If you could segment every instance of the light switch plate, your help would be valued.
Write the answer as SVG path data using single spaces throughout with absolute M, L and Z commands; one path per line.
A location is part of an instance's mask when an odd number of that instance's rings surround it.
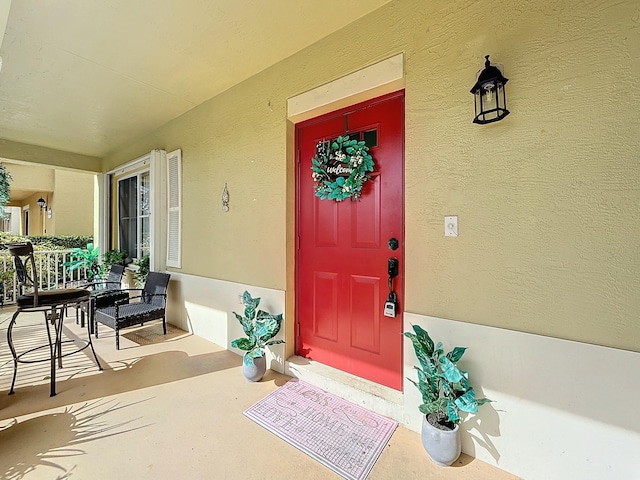
M 444 216 L 444 224 L 445 236 L 452 237 L 458 237 L 458 216 Z

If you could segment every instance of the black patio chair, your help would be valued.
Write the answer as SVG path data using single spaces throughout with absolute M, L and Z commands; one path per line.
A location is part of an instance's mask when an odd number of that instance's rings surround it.
M 100 371 L 102 369 L 92 344 L 89 330 L 87 340 L 73 339 L 62 341 L 62 331 L 65 309 L 69 306 L 76 307 L 89 301 L 90 294 L 89 290 L 80 288 L 69 288 L 41 290 L 35 262 L 32 243 L 28 242 L 13 242 L 6 245 L 14 259 L 17 279 L 18 283 L 17 308 L 9 324 L 7 331 L 7 341 L 13 357 L 14 365 L 13 377 L 9 394 L 13 394 L 17 372 L 18 363 L 33 363 L 47 361 L 51 363 L 50 384 L 50 395 L 55 396 L 56 360 L 58 364 L 58 368 L 62 368 L 62 358 L 79 352 L 90 346 L 96 363 Z M 43 311 L 47 330 L 48 344 L 35 347 L 18 354 L 13 341 L 13 329 L 20 313 Z M 27 354 L 49 348 L 49 356 L 45 358 L 25 358 Z M 62 345 L 67 343 L 79 344 L 78 348 L 66 353 L 62 353 Z M 52 325 L 54 337 L 52 335 Z
M 91 333 L 93 333 L 94 326 L 93 321 L 93 316 L 97 308 L 103 308 L 115 305 L 116 302 L 125 300 L 129 298 L 129 292 L 122 290 L 122 279 L 124 272 L 124 266 L 120 265 L 112 265 L 106 279 L 97 279 L 82 286 L 90 290 L 90 302 L 84 303 L 80 306 L 80 324 L 83 328 L 85 324 L 85 315 L 87 315 L 87 319 Z
M 140 295 L 116 302 L 113 306 L 96 309 L 94 317 L 94 331 L 97 339 L 98 335 L 98 324 L 103 324 L 115 330 L 116 340 L 116 349 L 119 349 L 119 331 L 124 328 L 145 324 L 150 321 L 162 319 L 163 331 L 166 336 L 166 304 L 167 290 L 170 274 L 154 272 L 150 272 L 148 276 L 143 289 L 128 289 L 122 291 L 141 291 Z
M 98 278 L 84 284 L 82 288 L 87 288 L 93 291 L 106 290 L 117 290 L 121 289 L 121 283 L 125 266 L 113 264 L 110 268 L 109 272 L 106 278 L 102 279 Z

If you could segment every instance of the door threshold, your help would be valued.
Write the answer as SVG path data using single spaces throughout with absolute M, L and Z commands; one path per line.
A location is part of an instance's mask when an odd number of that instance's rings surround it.
M 295 355 L 285 361 L 285 374 L 307 382 L 331 393 L 375 412 L 403 423 L 404 397 L 403 392 L 393 389 L 315 361 Z

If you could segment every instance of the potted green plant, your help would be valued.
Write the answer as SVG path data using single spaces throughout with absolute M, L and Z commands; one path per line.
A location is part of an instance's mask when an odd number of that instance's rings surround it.
M 135 283 L 138 288 L 143 288 L 149 274 L 150 270 L 150 254 L 145 254 L 141 259 L 134 261 L 134 265 L 137 269 L 134 273 L 134 279 Z
M 99 247 L 94 247 L 94 243 L 88 243 L 85 249 L 75 247 L 70 255 L 70 260 L 63 263 L 63 266 L 69 267 L 69 271 L 72 272 L 77 269 L 81 268 L 85 268 L 87 278 L 90 279 L 99 274 L 99 268 L 98 264 L 99 254 Z
M 262 310 L 257 310 L 261 298 L 252 298 L 248 291 L 244 291 L 242 298 L 244 306 L 244 315 L 240 315 L 234 311 L 233 313 L 240 323 L 246 336 L 233 340 L 231 346 L 246 352 L 243 357 L 243 375 L 250 381 L 260 381 L 266 371 L 266 360 L 264 354 L 264 350 L 267 346 L 285 343 L 283 340 L 273 340 L 280 330 L 283 317 L 282 313 L 274 315 Z
M 486 398 L 476 398 L 476 393 L 469 383 L 468 372 L 458 369 L 457 364 L 464 354 L 466 347 L 456 347 L 446 355 L 441 341 L 435 344 L 426 330 L 417 325 L 413 325 L 414 333 L 405 331 L 404 335 L 411 340 L 420 365 L 414 367 L 417 372 L 418 381 L 410 380 L 420 391 L 423 403 L 418 408 L 424 414 L 422 426 L 422 442 L 428 454 L 435 463 L 445 466 L 451 465 L 460 455 L 461 449 L 459 426 L 460 420 L 460 412 L 477 413 L 479 406 L 491 401 Z
M 102 257 L 101 274 L 106 275 L 110 270 L 113 265 L 125 265 L 125 260 L 128 254 L 126 251 L 122 251 L 113 249 L 105 252 Z

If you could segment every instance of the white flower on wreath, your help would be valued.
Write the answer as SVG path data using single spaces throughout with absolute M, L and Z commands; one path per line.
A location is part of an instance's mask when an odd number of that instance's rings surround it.
M 336 161 L 337 160 L 341 162 L 344 162 L 346 155 L 345 153 L 341 151 L 337 151 L 335 154 Z
M 362 164 L 363 162 L 363 158 L 360 152 L 359 152 L 350 158 L 350 165 L 356 167 Z

